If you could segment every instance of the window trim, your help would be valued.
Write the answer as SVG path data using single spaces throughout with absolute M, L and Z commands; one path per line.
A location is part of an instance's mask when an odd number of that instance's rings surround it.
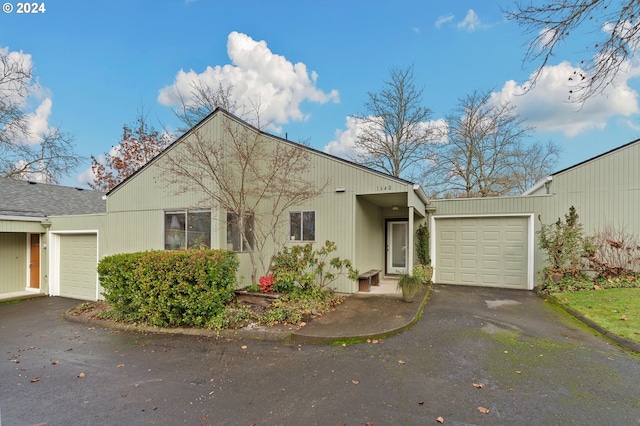
M 296 243 L 304 243 L 313 242 L 317 241 L 316 234 L 316 210 L 293 210 L 289 212 L 289 218 L 288 241 Z M 313 239 L 305 239 L 304 233 L 305 229 L 304 224 L 304 219 L 305 213 L 313 213 Z M 294 239 L 295 235 L 291 235 L 292 233 L 292 223 L 291 216 L 296 213 L 300 215 L 300 227 L 299 231 L 300 239 Z
M 209 248 L 212 248 L 213 236 L 213 230 L 212 223 L 213 225 L 212 209 L 202 208 L 196 209 L 168 209 L 163 211 L 163 244 L 164 250 L 186 250 L 198 247 L 189 247 L 190 240 L 189 235 L 189 218 L 190 214 L 203 213 L 209 213 L 209 234 L 208 238 L 209 242 Z M 176 248 L 169 248 L 170 244 L 168 241 L 168 232 L 170 230 L 167 226 L 167 214 L 182 215 L 184 219 L 184 226 L 173 231 L 183 232 L 183 239 L 180 246 Z

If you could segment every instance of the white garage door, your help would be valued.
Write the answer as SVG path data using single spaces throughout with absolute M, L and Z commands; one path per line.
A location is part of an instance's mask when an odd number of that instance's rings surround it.
M 95 234 L 85 234 L 77 235 L 60 235 L 59 267 L 60 273 L 59 283 L 60 289 L 60 296 L 85 300 L 96 300 L 97 272 L 97 238 Z
M 435 283 L 529 289 L 529 250 L 528 227 L 529 217 L 515 216 L 497 217 L 435 218 Z

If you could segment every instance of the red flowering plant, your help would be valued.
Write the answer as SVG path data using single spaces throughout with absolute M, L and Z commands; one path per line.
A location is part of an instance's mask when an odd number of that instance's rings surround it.
M 259 282 L 259 286 L 262 293 L 268 293 L 273 292 L 273 286 L 275 281 L 275 277 L 273 275 L 269 274 L 268 275 L 260 277 Z

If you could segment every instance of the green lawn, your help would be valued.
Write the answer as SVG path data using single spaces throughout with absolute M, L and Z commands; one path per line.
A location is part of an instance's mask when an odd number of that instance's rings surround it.
M 580 313 L 585 317 L 612 333 L 636 342 L 640 343 L 640 288 L 618 288 L 614 289 L 590 290 L 561 293 L 552 295 L 562 304 Z

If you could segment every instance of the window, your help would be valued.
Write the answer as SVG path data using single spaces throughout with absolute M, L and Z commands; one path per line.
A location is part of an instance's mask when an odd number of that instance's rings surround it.
M 227 249 L 238 252 L 243 252 L 248 251 L 249 247 L 246 246 L 246 243 L 243 239 L 240 230 L 240 220 L 236 214 L 229 212 L 227 214 Z M 253 231 L 254 223 L 254 216 L 252 213 L 248 213 L 243 217 L 245 237 L 248 241 L 250 248 L 253 249 L 254 245 L 254 235 Z
M 301 212 L 290 212 L 290 241 L 315 241 L 315 211 L 305 211 Z
M 211 214 L 210 210 L 182 210 L 178 211 L 165 212 L 165 249 L 170 250 L 177 250 L 199 248 L 211 248 Z

